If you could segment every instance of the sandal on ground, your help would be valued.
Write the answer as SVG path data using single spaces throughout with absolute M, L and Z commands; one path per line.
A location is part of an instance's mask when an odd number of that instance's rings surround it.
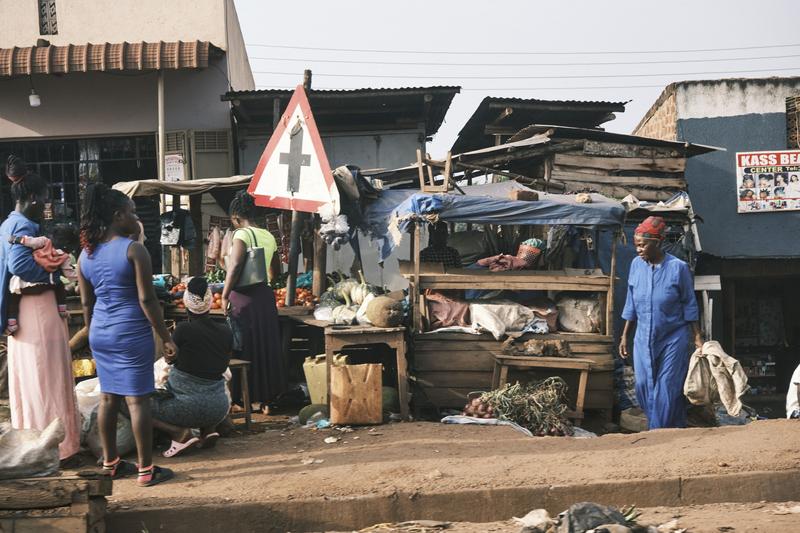
M 108 473 L 112 479 L 120 479 L 133 476 L 138 474 L 138 468 L 130 462 L 118 459 L 116 463 L 109 465 L 102 463 L 103 472 Z
M 170 448 L 163 452 L 163 457 L 167 458 L 171 458 L 176 456 L 180 454 L 200 441 L 199 437 L 193 437 L 182 443 L 172 440 L 171 443 Z
M 175 475 L 173 471 L 167 468 L 163 468 L 158 466 L 153 466 L 147 470 L 138 470 L 138 475 L 137 484 L 141 487 L 149 487 L 172 479 Z
M 216 444 L 217 440 L 220 438 L 220 434 L 217 432 L 212 432 L 207 435 L 199 441 L 196 448 L 204 449 L 208 449 L 213 448 Z

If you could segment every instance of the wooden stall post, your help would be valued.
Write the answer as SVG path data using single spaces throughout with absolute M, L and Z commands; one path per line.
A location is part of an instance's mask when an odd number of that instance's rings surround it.
M 312 290 L 313 295 L 320 297 L 326 288 L 327 252 L 326 245 L 319 233 L 321 222 L 319 215 L 314 215 L 314 254 L 313 267 Z
M 421 323 L 420 294 L 420 237 L 421 225 L 415 221 L 412 226 L 413 230 L 413 253 L 412 257 L 414 272 L 414 282 L 412 292 L 412 299 L 413 319 L 412 330 L 420 332 L 424 329 Z
M 616 253 L 617 241 L 619 238 L 619 231 L 615 231 L 612 239 L 611 262 L 609 274 L 609 285 L 608 294 L 606 300 L 606 334 L 610 336 L 614 335 L 614 291 L 616 272 Z
M 202 195 L 189 195 L 190 216 L 196 229 L 196 237 L 194 245 L 189 251 L 189 274 L 192 276 L 199 276 L 203 274 L 205 265 L 203 249 L 202 212 Z
M 419 179 L 420 191 L 424 191 L 426 185 L 424 165 L 423 157 L 421 149 L 417 149 L 417 162 Z

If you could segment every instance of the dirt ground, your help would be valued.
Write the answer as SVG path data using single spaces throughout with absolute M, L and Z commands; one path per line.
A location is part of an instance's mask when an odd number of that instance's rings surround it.
M 641 509 L 642 515 L 638 520 L 638 524 L 658 526 L 676 520 L 675 525 L 679 528 L 685 528 L 688 533 L 752 532 L 765 533 L 787 533 L 800 531 L 800 503 L 796 502 L 775 504 L 767 503 L 732 504 L 719 504 L 673 508 L 658 507 Z M 454 523 L 442 531 L 454 533 L 519 533 L 521 527 L 512 520 L 502 522 L 482 523 Z M 412 531 L 410 523 L 407 527 L 375 526 L 362 531 L 373 533 L 399 533 Z M 413 530 L 420 533 L 437 531 L 432 528 L 428 530 L 419 529 Z
M 174 459 L 159 458 L 158 464 L 174 469 L 178 479 L 153 488 L 138 488 L 133 481 L 123 480 L 115 483 L 110 509 L 158 506 L 167 498 L 172 506 L 208 503 L 279 501 L 320 497 L 340 497 L 364 495 L 389 495 L 397 491 L 441 492 L 475 488 L 520 487 L 543 484 L 570 484 L 611 480 L 644 479 L 755 471 L 800 469 L 800 422 L 772 419 L 736 427 L 655 431 L 631 435 L 611 434 L 597 438 L 581 439 L 559 437 L 529 438 L 505 427 L 456 426 L 433 423 L 403 423 L 356 429 L 347 433 L 336 430 L 272 429 L 257 434 L 221 439 L 214 450 L 198 450 Z M 326 444 L 329 436 L 340 440 Z

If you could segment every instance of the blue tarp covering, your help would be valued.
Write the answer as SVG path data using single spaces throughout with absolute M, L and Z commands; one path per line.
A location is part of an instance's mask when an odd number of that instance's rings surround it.
M 599 195 L 592 195 L 593 203 L 577 203 L 574 195 L 559 195 L 539 193 L 539 201 L 516 201 L 490 197 L 468 196 L 452 194 L 415 194 L 398 206 L 394 213 L 400 221 L 400 228 L 403 229 L 414 216 L 438 213 L 439 219 L 449 222 L 469 222 L 477 224 L 518 225 L 543 225 L 620 226 L 624 220 L 625 210 L 621 204 Z
M 512 225 L 572 225 L 598 227 L 618 227 L 624 222 L 625 210 L 622 204 L 597 194 L 592 194 L 592 203 L 577 203 L 574 195 L 558 195 L 539 192 L 539 201 L 516 201 L 508 200 L 507 190 L 498 195 L 493 186 L 487 186 L 482 195 L 438 194 L 418 193 L 410 194 L 405 191 L 386 191 L 380 200 L 371 205 L 365 214 L 373 237 L 383 240 L 381 258 L 388 257 L 413 220 L 436 214 L 440 220 L 457 223 Z M 400 199 L 402 194 L 406 196 L 387 217 L 387 209 L 393 201 Z

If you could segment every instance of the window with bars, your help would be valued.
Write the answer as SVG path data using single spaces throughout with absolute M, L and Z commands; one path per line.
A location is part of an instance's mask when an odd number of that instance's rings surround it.
M 101 181 L 109 185 L 122 181 L 152 178 L 157 175 L 156 141 L 154 135 L 89 139 L 73 139 L 22 141 L 0 143 L 0 161 L 5 161 L 11 153 L 26 160 L 30 171 L 39 173 L 49 184 L 54 219 L 78 221 L 82 193 L 88 183 Z M 10 181 L 0 179 L 0 217 L 4 218 L 13 207 L 10 195 Z
M 39 12 L 39 17 L 40 35 L 57 35 L 58 31 L 56 11 L 56 0 L 38 0 Z

